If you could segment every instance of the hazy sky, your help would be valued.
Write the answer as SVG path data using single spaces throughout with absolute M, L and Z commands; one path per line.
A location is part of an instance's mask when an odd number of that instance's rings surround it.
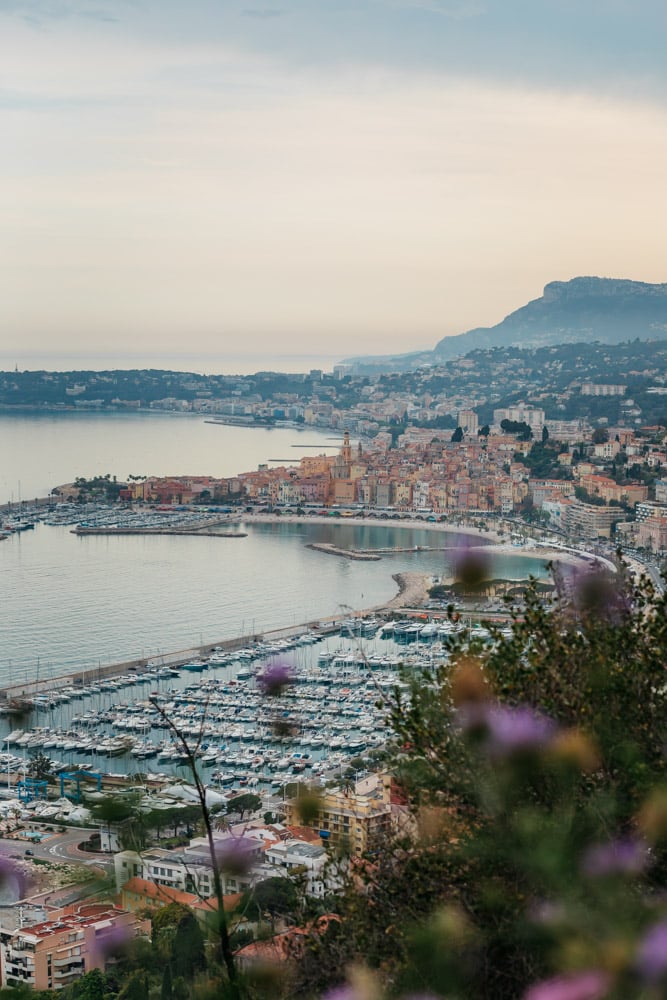
M 432 346 L 442 336 L 495 321 L 537 295 L 547 281 L 585 274 L 667 281 L 667 6 L 663 0 L 89 0 L 0 0 L 0 337 L 3 349 L 158 352 L 387 353 Z

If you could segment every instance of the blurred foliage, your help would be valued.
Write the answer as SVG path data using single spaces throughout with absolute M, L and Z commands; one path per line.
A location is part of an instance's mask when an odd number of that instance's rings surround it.
M 346 979 L 341 969 L 363 965 L 375 970 L 381 995 L 548 1000 L 667 997 L 667 902 L 664 894 L 667 871 L 667 782 L 665 772 L 667 633 L 667 601 L 646 579 L 632 584 L 621 566 L 616 576 L 591 565 L 570 574 L 558 602 L 547 606 L 533 585 L 523 608 L 512 613 L 512 635 L 496 633 L 494 644 L 471 653 L 464 637 L 455 644 L 447 661 L 426 674 L 406 676 L 407 689 L 395 689 L 389 715 L 395 735 L 392 771 L 406 799 L 404 834 L 361 862 L 337 904 L 342 924 L 310 944 L 301 968 L 301 995 L 311 996 Z M 348 985 L 349 1000 L 363 996 Z

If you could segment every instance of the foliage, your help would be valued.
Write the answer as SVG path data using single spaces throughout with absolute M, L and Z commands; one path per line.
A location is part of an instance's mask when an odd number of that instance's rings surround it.
M 98 969 L 93 969 L 89 972 L 84 974 L 72 987 L 72 1000 L 104 1000 L 109 990 L 109 985 L 106 974 Z
M 528 593 L 525 611 L 514 613 L 512 635 L 473 655 L 461 642 L 449 662 L 393 693 L 390 721 L 395 732 L 394 770 L 410 802 L 411 835 L 395 841 L 358 872 L 339 901 L 340 929 L 311 943 L 300 972 L 303 993 L 341 982 L 340 966 L 363 962 L 375 970 L 376 989 L 392 995 L 424 994 L 456 1000 L 467 998 L 657 998 L 667 995 L 667 908 L 662 892 L 667 866 L 667 784 L 664 753 L 667 707 L 663 695 L 667 657 L 667 598 L 655 593 L 647 580 L 633 586 L 621 571 L 615 578 L 591 568 L 570 574 L 558 603 L 547 609 L 534 589 Z
M 192 912 L 189 911 L 181 917 L 176 926 L 172 950 L 172 961 L 175 974 L 187 981 L 192 979 L 196 972 L 204 968 L 206 964 L 203 935 L 197 919 Z
M 78 490 L 78 498 L 80 502 L 99 500 L 110 502 L 117 501 L 121 490 L 124 484 L 118 483 L 115 477 L 108 474 L 104 476 L 97 476 L 87 479 L 84 477 L 77 477 L 74 484 Z
M 146 1000 L 148 993 L 148 978 L 145 972 L 139 970 L 132 973 L 125 983 L 118 996 L 118 1000 Z
M 255 812 L 261 808 L 262 802 L 262 798 L 254 793 L 248 792 L 236 796 L 230 800 L 227 806 L 227 814 L 238 814 L 243 821 L 245 813 L 251 813 Z
M 49 757 L 42 751 L 32 751 L 28 763 L 26 771 L 27 775 L 36 780 L 45 780 L 49 781 L 54 779 L 53 766 Z
M 267 912 L 271 917 L 292 915 L 298 908 L 298 895 L 294 882 L 287 878 L 274 877 L 260 881 L 250 890 L 245 893 L 239 908 L 250 919 L 261 920 Z
M 515 461 L 522 463 L 528 468 L 531 476 L 539 479 L 550 478 L 567 478 L 570 474 L 568 469 L 559 463 L 558 458 L 560 451 L 558 444 L 549 441 L 543 437 L 541 441 L 534 442 L 529 452 L 525 455 L 519 452 L 515 456 Z
M 517 440 L 524 441 L 532 440 L 533 434 L 531 426 L 524 421 L 514 421 L 506 418 L 501 421 L 501 428 L 504 433 L 516 435 Z

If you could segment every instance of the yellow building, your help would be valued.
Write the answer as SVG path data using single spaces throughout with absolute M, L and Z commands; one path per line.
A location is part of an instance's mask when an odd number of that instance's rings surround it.
M 304 824 L 317 833 L 323 842 L 334 847 L 346 847 L 352 855 L 359 856 L 380 847 L 390 831 L 391 821 L 391 808 L 387 785 L 379 782 L 367 792 L 336 790 L 323 794 L 319 802 L 318 815 L 306 824 L 300 814 L 298 798 L 287 801 L 284 806 L 286 826 Z

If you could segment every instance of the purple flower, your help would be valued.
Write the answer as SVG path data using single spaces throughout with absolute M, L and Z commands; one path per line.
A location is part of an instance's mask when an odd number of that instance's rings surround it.
M 648 849 L 645 844 L 640 841 L 627 839 L 594 845 L 585 852 L 581 866 L 583 873 L 591 877 L 602 877 L 612 875 L 636 875 L 641 873 L 647 866 L 649 859 Z
M 25 896 L 27 885 L 26 879 L 24 873 L 8 858 L 0 853 L 0 886 L 10 891 L 17 899 L 21 899 Z
M 351 986 L 344 985 L 335 988 L 329 991 L 323 996 L 322 1000 L 360 1000 L 358 992 Z
M 93 950 L 98 960 L 106 961 L 123 956 L 126 952 L 131 939 L 131 932 L 129 927 L 118 924 L 113 924 L 101 930 L 96 936 Z
M 582 972 L 559 976 L 531 986 L 524 996 L 524 1000 L 601 1000 L 609 991 L 611 984 L 610 976 L 599 970 L 588 970 Z
M 264 695 L 275 697 L 280 695 L 287 686 L 293 682 L 293 674 L 292 669 L 288 664 L 276 662 L 267 666 L 262 674 L 257 677 L 258 683 Z
M 655 983 L 664 977 L 667 972 L 667 921 L 663 921 L 650 928 L 640 943 L 637 952 L 636 965 L 640 973 L 645 980 Z
M 231 875 L 241 875 L 249 871 L 253 864 L 258 846 L 258 842 L 247 837 L 230 835 L 216 845 L 216 857 L 221 871 Z
M 623 580 L 597 562 L 589 566 L 578 564 L 569 568 L 570 589 L 575 610 L 581 614 L 603 619 L 611 624 L 618 624 L 632 611 L 632 605 Z
M 490 560 L 482 545 L 471 545 L 469 541 L 462 541 L 452 554 L 451 561 L 456 581 L 460 584 L 465 592 L 478 592 L 490 575 Z
M 469 734 L 479 733 L 482 737 L 482 744 L 490 756 L 499 758 L 511 756 L 517 753 L 541 749 L 549 745 L 556 732 L 556 725 L 552 720 L 527 706 L 511 707 L 499 704 L 484 703 L 475 705 L 466 705 L 459 712 L 458 721 L 462 730 Z

